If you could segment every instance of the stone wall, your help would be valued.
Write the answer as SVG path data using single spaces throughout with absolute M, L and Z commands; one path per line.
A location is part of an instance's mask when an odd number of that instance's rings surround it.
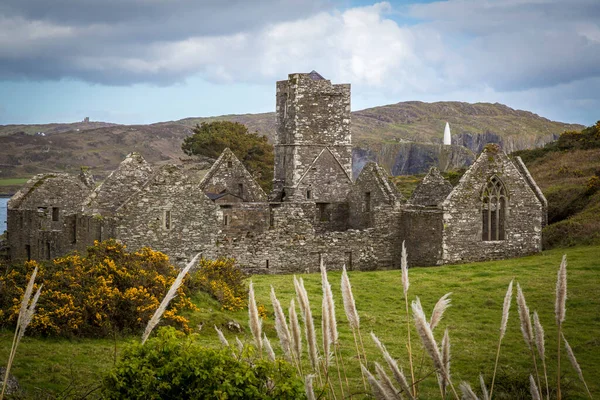
M 213 245 L 223 223 L 222 216 L 218 206 L 206 197 L 198 185 L 190 181 L 179 166 L 167 165 L 160 168 L 151 181 L 129 199 L 116 213 L 115 237 L 132 249 L 136 249 L 146 246 L 167 253 L 175 263 L 184 261 L 197 252 L 204 252 Z
M 450 182 L 443 178 L 437 167 L 432 167 L 422 181 L 417 186 L 413 192 L 409 201 L 412 204 L 422 206 L 436 206 L 446 199 L 446 198 L 454 188 L 450 183 Z
M 443 214 L 442 210 L 435 207 L 428 207 L 409 205 L 402 212 L 399 221 L 399 238 L 404 241 L 407 249 L 407 257 L 409 267 L 418 266 L 427 266 L 440 265 L 442 262 L 442 243 L 443 221 Z
M 538 199 L 524 178 L 514 164 L 500 149 L 498 145 L 488 145 L 472 167 L 467 171 L 453 191 L 442 204 L 444 213 L 443 222 L 443 263 L 450 263 L 507 258 L 521 256 L 541 251 L 541 230 L 544 212 Z M 492 176 L 498 176 L 507 191 L 507 204 L 505 218 L 505 240 L 482 240 L 483 221 L 482 216 L 482 192 Z

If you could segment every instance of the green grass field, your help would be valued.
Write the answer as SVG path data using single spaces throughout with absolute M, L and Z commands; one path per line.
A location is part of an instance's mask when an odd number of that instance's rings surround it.
M 483 373 L 489 385 L 494 364 L 503 299 L 510 279 L 520 283 L 531 311 L 537 310 L 546 332 L 546 349 L 550 386 L 556 381 L 556 356 L 557 332 L 554 315 L 554 306 L 556 275 L 562 255 L 566 251 L 568 258 L 568 286 L 567 315 L 563 332 L 574 350 L 593 396 L 600 396 L 600 313 L 600 246 L 550 250 L 531 257 L 501 261 L 439 267 L 410 269 L 409 300 L 419 296 L 428 317 L 438 298 L 451 291 L 452 304 L 435 332 L 436 340 L 440 341 L 445 328 L 449 329 L 452 348 L 452 377 L 456 385 L 465 380 L 478 389 L 478 373 Z M 42 398 L 45 393 L 57 394 L 62 392 L 90 390 L 113 363 L 115 356 L 127 343 L 138 337 L 112 339 L 86 339 L 78 340 L 25 338 L 18 351 L 13 370 L 29 398 Z M 368 334 L 374 331 L 408 374 L 406 343 L 406 321 L 399 270 L 367 272 L 349 272 L 361 321 L 361 327 L 371 371 L 373 361 L 384 363 Z M 503 386 L 528 387 L 528 376 L 532 369 L 530 356 L 520 331 L 514 295 L 507 331 L 503 344 L 494 398 L 501 399 Z M 364 391 L 354 350 L 354 344 L 343 309 L 340 291 L 340 272 L 330 272 L 329 277 L 335 296 L 342 351 L 356 398 L 362 398 Z M 190 316 L 194 327 L 203 324 L 200 340 L 217 345 L 217 337 L 211 325 L 235 320 L 246 326 L 247 312 L 226 313 L 219 310 L 218 304 L 203 294 L 197 294 L 193 299 L 202 310 Z M 285 308 L 294 294 L 291 275 L 253 276 L 258 301 L 272 311 L 268 293 L 272 284 Z M 585 398 L 585 392 L 563 351 L 562 366 L 564 391 L 569 399 Z M 315 318 L 320 319 L 320 276 L 316 274 L 303 275 Z M 414 330 L 412 336 L 417 376 L 424 377 L 432 372 L 432 364 L 426 357 L 421 364 L 422 348 Z M 421 399 L 440 398 L 435 376 L 428 376 L 420 385 Z M 6 361 L 12 338 L 12 332 L 0 331 L 0 358 Z M 265 329 L 273 344 L 277 342 L 271 313 L 264 323 Z M 248 329 L 239 336 L 250 342 Z M 233 340 L 235 334 L 226 332 L 226 336 Z M 510 398 L 518 398 L 513 390 Z
M 4 179 L 0 179 L 0 187 L 7 186 L 23 185 L 25 183 L 30 179 L 28 178 L 8 178 Z

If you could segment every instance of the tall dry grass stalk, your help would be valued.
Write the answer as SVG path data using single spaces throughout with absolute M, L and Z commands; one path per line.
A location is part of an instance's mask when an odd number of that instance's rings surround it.
M 236 344 L 239 354 L 239 358 L 241 359 L 243 355 L 244 345 L 242 341 L 236 336 L 235 338 L 236 342 Z
M 556 320 L 558 327 L 557 366 L 557 399 L 561 400 L 561 386 L 560 382 L 561 376 L 561 345 L 560 345 L 562 330 L 562 325 L 565 319 L 566 313 L 567 285 L 567 259 L 566 254 L 564 254 L 557 274 L 556 295 L 555 310 Z
M 441 346 L 441 350 L 442 362 L 449 376 L 450 373 L 450 359 L 451 361 L 450 352 L 450 347 L 449 332 L 446 328 L 442 341 Z M 446 380 L 444 375 L 437 373 L 438 381 L 443 400 L 444 398 L 445 400 L 447 391 L 448 381 Z
M 541 400 L 540 392 L 536 384 L 536 382 L 533 376 L 533 375 L 530 374 L 530 391 L 532 398 L 532 400 Z
M 18 317 L 10 353 L 6 369 L 1 392 L 0 393 L 0 400 L 4 399 L 4 395 L 8 383 L 10 372 L 18 346 L 24 335 L 26 329 L 35 314 L 35 308 L 40 295 L 41 291 L 43 285 L 40 285 L 33 298 L 31 298 L 38 270 L 37 266 L 32 273 L 24 293 Z
M 470 385 L 466 382 L 461 382 L 459 386 L 459 388 L 463 394 L 462 399 L 463 400 L 479 400 L 477 396 L 472 389 Z
M 341 289 L 345 313 L 352 331 L 357 355 L 359 362 L 363 362 L 367 365 L 366 353 L 363 345 L 362 348 L 362 355 L 359 348 L 357 337 L 358 334 L 361 344 L 362 344 L 362 339 L 360 329 L 360 318 L 356 307 L 351 285 L 346 269 L 344 264 L 341 279 Z M 361 368 L 361 376 L 363 381 L 363 385 L 366 391 L 366 380 Z M 361 361 L 361 355 L 363 360 Z
M 495 380 L 499 358 L 501 345 L 504 336 L 505 336 L 509 314 L 509 310 L 511 305 L 512 300 L 513 288 L 513 280 L 511 280 L 504 298 L 502 315 L 500 329 L 500 337 L 498 343 L 497 351 L 492 380 L 489 396 L 491 400 L 492 399 Z
M 406 313 L 407 333 L 407 342 L 408 354 L 411 377 L 413 396 L 416 397 L 417 390 L 417 386 L 415 380 L 413 365 L 413 359 L 411 342 L 410 327 L 409 305 L 408 301 L 408 297 L 409 281 L 408 272 L 407 253 L 405 245 L 405 241 L 402 242 L 401 261 L 401 271 L 403 291 L 404 296 Z
M 142 336 L 142 345 L 147 340 L 153 330 L 159 322 L 170 302 L 175 296 L 185 277 L 191 268 L 197 264 L 200 253 L 198 253 L 185 267 L 178 275 L 152 317 L 149 321 Z
M 229 343 L 228 341 L 220 329 L 215 325 L 214 328 L 216 330 L 219 340 L 224 347 L 229 347 Z
M 275 326 L 276 330 L 280 343 L 284 355 L 288 361 L 292 361 L 293 357 L 292 355 L 291 340 L 292 342 L 291 335 L 286 319 L 283 309 L 279 301 L 276 296 L 275 290 L 273 286 L 271 286 L 270 298 L 274 309 L 275 321 Z
M 450 305 L 451 300 L 449 297 L 452 293 L 450 292 L 441 297 L 435 305 L 429 322 L 432 332 L 442 319 L 445 312 Z
M 406 395 L 409 399 L 414 400 L 412 389 L 407 380 L 402 370 L 399 368 L 395 359 L 391 357 L 385 346 L 383 344 L 373 332 L 371 332 L 371 336 L 376 345 L 380 350 L 394 377 Z
M 384 391 L 386 398 L 396 400 L 400 400 L 399 390 L 395 388 L 390 378 L 386 372 L 379 363 L 376 362 L 374 363 L 376 372 L 379 377 L 379 380 Z
M 377 400 L 391 400 L 386 395 L 385 390 L 381 383 L 373 376 L 363 364 L 361 364 L 361 369 L 365 375 L 371 387 L 373 396 Z
M 584 385 L 584 386 L 589 397 L 592 398 L 592 396 L 587 385 L 585 380 L 580 366 L 577 361 L 573 351 L 571 347 L 566 339 L 564 335 L 562 335 L 562 339 L 563 339 L 566 351 L 570 361 L 573 367 L 576 371 L 580 380 L 581 380 Z
M 262 359 L 262 324 L 258 310 L 256 302 L 254 290 L 252 281 L 250 281 L 249 288 L 248 313 L 249 311 L 249 325 L 256 345 L 259 351 L 260 356 Z
M 534 346 L 535 339 L 532 325 L 530 312 L 520 285 L 517 282 L 517 302 L 520 321 L 520 325 L 524 340 L 529 348 L 532 359 L 537 380 L 537 387 L 541 387 L 540 380 L 535 353 Z
M 270 341 L 267 336 L 263 332 L 263 341 L 262 341 L 269 360 L 273 362 L 275 361 L 276 357 Z
M 533 318 L 534 322 L 535 340 L 537 350 L 540 357 L 542 361 L 545 381 L 546 387 L 546 395 L 548 399 L 550 395 L 549 388 L 547 372 L 545 352 L 545 335 L 544 330 L 540 322 L 539 317 L 537 311 L 534 311 Z
M 305 384 L 305 390 L 307 398 L 307 400 L 316 400 L 315 393 L 314 395 L 313 383 L 314 375 L 307 375 L 304 380 Z
M 418 296 L 415 301 L 413 301 L 411 305 L 413 312 L 416 329 L 428 354 L 429 354 L 435 367 L 439 372 L 448 382 L 457 400 L 459 397 L 455 390 L 450 377 L 449 372 L 446 368 L 442 360 L 442 357 L 437 345 L 431 329 L 424 313 Z
M 489 396 L 485 383 L 482 373 L 479 377 L 480 379 L 480 384 L 482 392 L 482 400 L 489 400 Z
M 302 339 L 301 330 L 296 310 L 294 299 L 292 298 L 290 302 L 289 312 L 290 328 L 291 338 L 291 342 L 292 349 L 298 364 L 298 368 L 301 376 L 303 376 L 302 365 Z
M 318 360 L 319 360 L 315 327 L 308 297 L 302 278 L 298 279 L 294 276 L 294 284 L 298 302 L 300 308 L 302 313 L 301 315 L 303 319 L 305 328 L 305 334 L 307 342 L 308 355 L 312 368 L 315 373 L 319 374 L 319 378 L 322 384 L 322 379 L 320 373 Z

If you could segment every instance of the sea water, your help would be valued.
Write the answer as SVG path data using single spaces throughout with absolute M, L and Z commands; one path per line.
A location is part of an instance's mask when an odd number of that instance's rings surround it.
M 7 210 L 7 205 L 9 198 L 5 197 L 0 197 L 0 234 L 1 234 L 6 230 Z

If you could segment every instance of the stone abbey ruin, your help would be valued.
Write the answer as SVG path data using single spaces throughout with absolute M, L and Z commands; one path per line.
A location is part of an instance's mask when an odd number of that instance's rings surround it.
M 277 82 L 276 106 L 278 119 L 273 192 L 267 195 L 232 152 L 226 149 L 208 171 L 197 163 L 151 167 L 140 154 L 132 153 L 101 184 L 96 185 L 90 173 L 83 168 L 79 176 L 64 174 L 44 174 L 33 177 L 8 203 L 8 241 L 10 258 L 14 260 L 55 258 L 73 250 L 83 251 L 97 240 L 115 238 L 133 249 L 148 246 L 168 254 L 173 262 L 182 263 L 199 251 L 205 258 L 234 257 L 250 273 L 316 272 L 321 259 L 333 270 L 346 265 L 349 269 L 364 270 L 399 267 L 402 241 L 406 242 L 411 267 L 514 257 L 541 251 L 542 228 L 546 222 L 547 202 L 520 158 L 510 159 L 497 145 L 489 144 L 454 187 L 433 167 L 408 200 L 390 183 L 387 172 L 375 163 L 365 165 L 358 177 L 353 181 L 350 123 L 350 84 L 334 84 L 314 72 L 290 74 L 288 80 Z

